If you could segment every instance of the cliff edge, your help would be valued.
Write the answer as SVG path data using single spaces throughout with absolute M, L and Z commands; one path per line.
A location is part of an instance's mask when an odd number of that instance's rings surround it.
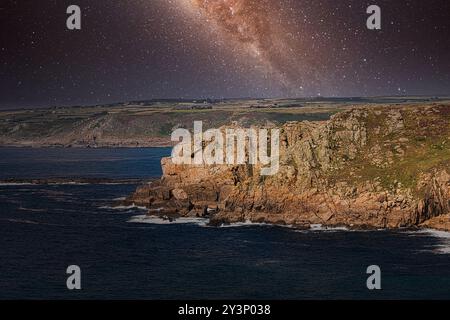
M 288 122 L 280 127 L 280 168 L 277 174 L 270 176 L 259 175 L 260 167 L 248 165 L 174 165 L 169 157 L 162 159 L 163 175 L 161 179 L 139 187 L 126 201 L 148 207 L 149 214 L 175 218 L 182 216 L 209 217 L 212 225 L 245 221 L 292 225 L 301 228 L 309 228 L 313 223 L 328 226 L 345 226 L 358 229 L 377 228 L 428 227 L 450 231 L 450 104 L 445 104 L 403 106 L 362 106 L 336 114 L 329 121 L 313 122 Z

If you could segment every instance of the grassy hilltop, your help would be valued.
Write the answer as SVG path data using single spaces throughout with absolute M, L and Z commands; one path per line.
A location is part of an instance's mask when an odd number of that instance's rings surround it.
M 40 147 L 44 146 L 61 147 L 133 147 L 170 146 L 170 132 L 179 127 L 191 129 L 195 120 L 202 120 L 205 128 L 222 126 L 233 122 L 241 126 L 272 124 L 279 125 L 288 121 L 317 120 L 327 120 L 333 114 L 347 109 L 356 104 L 374 105 L 380 103 L 422 103 L 434 98 L 415 97 L 417 98 L 361 98 L 345 99 L 341 98 L 331 99 L 281 99 L 247 100 L 185 101 L 152 101 L 84 107 L 57 107 L 44 109 L 13 110 L 0 112 L 0 146 L 27 146 Z

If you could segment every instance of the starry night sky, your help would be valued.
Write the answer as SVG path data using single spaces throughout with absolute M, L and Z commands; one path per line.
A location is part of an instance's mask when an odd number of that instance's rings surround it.
M 0 4 L 0 84 L 1 88 L 0 108 L 76 105 L 86 105 L 127 101 L 168 98 L 306 97 L 319 96 L 450 95 L 450 0 L 440 0 L 238 0 L 41 0 L 37 1 L 17 0 L 2 0 Z M 66 8 L 72 4 L 80 5 L 82 12 L 82 31 L 69 31 L 66 27 Z M 366 8 L 373 3 L 382 8 L 382 30 L 374 31 L 366 29 Z

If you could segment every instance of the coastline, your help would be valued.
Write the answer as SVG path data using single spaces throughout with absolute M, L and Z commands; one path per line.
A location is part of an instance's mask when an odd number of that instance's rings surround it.
M 304 226 L 280 223 L 260 222 L 247 220 L 243 221 L 220 221 L 223 223 L 211 223 L 208 217 L 178 217 L 172 216 L 170 221 L 167 216 L 162 216 L 145 214 L 134 216 L 127 222 L 138 223 L 144 223 L 161 225 L 182 224 L 196 224 L 203 227 L 220 228 L 227 228 L 261 226 L 287 228 L 297 231 L 324 232 L 335 232 L 339 231 L 346 232 L 364 232 L 389 231 L 412 232 L 442 232 L 445 238 L 450 238 L 450 228 L 434 227 L 427 224 L 400 228 L 379 228 L 371 226 L 367 226 L 364 228 L 346 225 L 323 225 L 319 224 L 303 225 Z M 134 206 L 139 208 L 144 211 L 148 211 L 143 207 Z M 117 206 L 120 210 L 123 206 Z
M 140 142 L 120 143 L 115 144 L 111 143 L 97 144 L 93 145 L 91 144 L 63 144 L 51 143 L 27 142 L 8 143 L 4 143 L 0 142 L 0 148 L 31 148 L 36 149 L 43 148 L 56 149 L 54 148 L 64 149 L 68 149 L 72 148 L 77 149 L 96 149 L 130 148 L 164 148 L 173 147 L 173 142 L 170 141 L 170 139 L 163 139 L 163 141 L 155 143 L 153 142 L 148 142 L 144 143 Z
M 450 218 L 447 214 L 450 204 L 446 202 L 449 190 L 449 164 L 446 143 L 449 138 L 447 130 L 450 121 L 447 110 L 450 106 L 446 104 L 421 105 L 361 106 L 335 114 L 329 121 L 291 121 L 279 126 L 283 131 L 282 163 L 280 174 L 263 182 L 257 177 L 260 167 L 250 168 L 246 166 L 199 166 L 187 167 L 171 165 L 166 157 L 162 161 L 163 172 L 162 180 L 143 185 L 125 201 L 139 203 L 148 208 L 150 215 L 159 207 L 163 207 L 163 215 L 202 217 L 211 212 L 212 224 L 244 222 L 296 225 L 300 228 L 318 224 L 364 230 L 431 227 L 435 230 L 450 231 Z M 27 141 L 0 144 L 0 148 L 67 149 L 101 149 L 166 148 L 174 146 L 168 138 L 151 138 L 103 143 L 90 139 L 67 144 L 48 143 L 45 139 L 39 143 Z M 413 123 L 421 119 L 429 121 L 418 128 Z M 411 168 L 410 162 L 418 161 L 419 168 Z M 396 170 L 402 170 L 406 172 L 396 177 Z M 405 163 L 397 166 L 395 162 Z
M 450 155 L 446 146 L 449 137 L 450 119 L 447 105 L 430 105 L 407 107 L 395 105 L 390 107 L 357 108 L 339 113 L 326 122 L 290 122 L 280 127 L 281 132 L 280 169 L 276 175 L 260 178 L 261 165 L 176 165 L 168 158 L 162 158 L 163 175 L 161 180 L 141 186 L 125 201 L 147 207 L 149 215 L 172 217 L 210 217 L 212 225 L 250 221 L 257 223 L 292 225 L 305 228 L 315 225 L 346 227 L 356 229 L 396 229 L 430 227 L 437 230 L 450 230 Z M 428 121 L 419 128 L 416 124 L 424 119 Z
M 358 232 L 371 231 L 428 231 L 426 230 L 444 232 L 450 236 L 450 227 L 434 226 L 431 224 L 427 223 L 415 226 L 392 228 L 384 228 L 368 225 L 357 225 L 359 226 L 340 224 L 306 224 L 302 225 L 292 224 L 288 224 L 281 221 L 274 222 L 270 222 L 262 220 L 255 221 L 249 220 L 217 220 L 210 216 L 198 217 L 186 217 L 174 215 L 169 216 L 164 214 L 157 215 L 153 212 L 140 216 L 134 216 L 131 222 L 138 222 L 154 224 L 180 224 L 200 222 L 204 226 L 221 228 L 222 227 L 255 226 L 268 226 L 283 227 L 301 231 L 354 231 Z M 144 211 L 148 211 L 148 208 L 139 206 L 128 202 L 122 202 L 124 205 L 115 206 L 120 209 L 125 205 L 137 207 Z M 449 215 L 446 219 L 450 219 Z

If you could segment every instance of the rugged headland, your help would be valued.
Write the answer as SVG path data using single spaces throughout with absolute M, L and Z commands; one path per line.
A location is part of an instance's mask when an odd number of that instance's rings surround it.
M 349 108 L 356 103 L 378 104 L 383 103 L 403 103 L 418 104 L 427 102 L 450 101 L 448 97 L 378 97 L 374 98 L 326 98 L 280 99 L 177 100 L 157 100 L 121 103 L 108 105 L 88 106 L 57 107 L 38 109 L 0 110 L 0 146 L 27 147 L 105 147 L 109 148 L 126 147 L 156 147 L 171 146 L 170 134 L 177 128 L 191 128 L 193 121 L 203 121 L 204 127 L 216 128 L 233 123 L 245 127 L 253 125 L 260 126 L 270 124 L 279 126 L 288 121 L 308 121 L 328 120 L 331 115 Z
M 260 167 L 247 165 L 174 165 L 169 157 L 162 160 L 163 174 L 161 179 L 141 186 L 125 201 L 148 207 L 150 215 L 158 215 L 166 218 L 187 217 L 209 217 L 212 225 L 245 221 L 292 225 L 301 228 L 308 228 L 316 223 L 325 226 L 345 226 L 356 229 L 379 228 L 401 228 L 426 227 L 450 231 L 450 103 L 432 103 L 424 105 L 376 105 L 356 107 L 336 114 L 327 121 L 313 121 L 287 122 L 281 125 L 280 169 L 275 176 L 260 176 Z

